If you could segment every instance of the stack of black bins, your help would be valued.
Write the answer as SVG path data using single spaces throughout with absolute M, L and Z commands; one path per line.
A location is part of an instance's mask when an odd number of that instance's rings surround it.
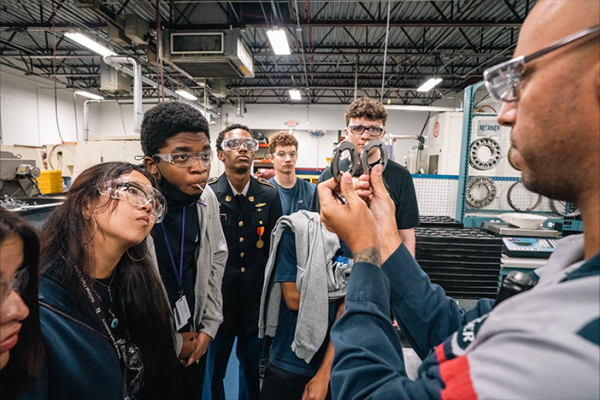
M 452 218 L 448 216 L 420 216 L 420 226 L 430 228 L 463 228 L 463 224 Z
M 498 290 L 502 247 L 502 239 L 473 228 L 458 229 L 454 228 L 435 228 L 421 227 L 415 229 L 416 239 L 416 258 L 420 266 L 428 275 L 433 283 L 440 285 L 450 297 L 460 299 L 495 298 Z

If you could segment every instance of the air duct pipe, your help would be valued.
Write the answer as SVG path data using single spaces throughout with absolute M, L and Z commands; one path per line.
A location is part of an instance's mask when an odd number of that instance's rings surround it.
M 134 134 L 138 135 L 141 134 L 142 114 L 142 80 L 141 63 L 135 58 L 127 56 L 105 56 L 103 59 L 106 64 L 119 70 L 118 66 L 122 68 L 121 64 L 130 64 L 133 66 L 134 90 L 134 96 L 133 94 L 134 102 Z
M 219 114 L 209 110 L 205 110 L 203 106 L 197 103 L 183 99 L 175 92 L 167 88 L 164 88 L 164 94 L 173 97 L 189 104 L 200 110 L 205 114 L 210 113 L 218 118 Z M 116 63 L 112 64 L 106 62 L 106 58 L 114 59 L 119 58 L 125 59 L 126 58 L 132 59 L 131 57 L 123 56 L 105 56 L 105 62 L 113 67 L 119 71 L 134 77 L 134 86 L 135 84 L 135 71 L 132 70 L 124 66 L 120 63 Z M 140 73 L 141 81 L 142 82 L 158 90 L 160 87 L 159 83 L 155 82 L 148 78 L 141 75 L 141 68 Z M 140 84 L 140 92 L 141 90 L 141 83 Z M 140 108 L 141 111 L 141 105 Z M 141 127 L 141 121 L 140 124 Z
M 135 104 L 135 100 L 121 99 L 107 99 L 99 100 L 89 99 L 84 101 L 83 106 L 83 122 L 84 128 L 83 141 L 89 141 L 89 123 L 90 119 L 89 114 L 89 107 L 90 103 L 98 103 L 115 102 L 121 104 Z M 149 104 L 157 104 L 162 100 L 159 98 L 152 97 L 154 98 L 147 98 L 142 100 L 142 103 Z

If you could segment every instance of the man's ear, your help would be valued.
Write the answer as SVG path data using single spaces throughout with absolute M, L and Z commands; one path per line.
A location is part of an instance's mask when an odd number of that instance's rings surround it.
M 143 160 L 144 167 L 153 175 L 158 178 L 159 176 L 159 171 L 157 165 L 155 161 L 152 157 L 148 156 L 145 156 Z
M 269 155 L 269 159 L 272 163 L 274 159 L 274 154 L 272 153 L 270 153 Z
M 220 161 L 223 162 L 224 162 L 225 157 L 224 155 L 224 151 L 222 150 L 218 150 L 217 152 L 217 156 Z

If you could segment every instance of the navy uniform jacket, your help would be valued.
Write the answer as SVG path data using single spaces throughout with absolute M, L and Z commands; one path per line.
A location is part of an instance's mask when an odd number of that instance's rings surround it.
M 224 320 L 220 327 L 221 332 L 253 334 L 257 333 L 260 303 L 266 263 L 269 255 L 271 231 L 282 214 L 281 203 L 277 189 L 265 179 L 251 177 L 248 191 L 240 210 L 225 173 L 218 178 L 214 178 L 209 181 L 219 203 L 221 224 L 227 243 L 229 253 L 222 283 L 223 311 Z M 260 237 L 258 231 L 261 227 L 265 230 Z M 260 239 L 264 243 L 260 249 Z

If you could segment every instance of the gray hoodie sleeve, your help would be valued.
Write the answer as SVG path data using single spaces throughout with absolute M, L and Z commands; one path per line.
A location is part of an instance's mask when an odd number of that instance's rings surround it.
M 214 339 L 219 327 L 223 320 L 223 314 L 222 310 L 223 304 L 221 289 L 224 272 L 228 256 L 228 250 L 226 241 L 219 218 L 219 210 L 217 198 L 213 191 L 208 186 L 205 191 L 206 195 L 205 199 L 208 213 L 208 220 L 207 233 L 211 255 L 208 257 L 211 261 L 211 266 L 206 303 L 199 326 L 199 330 L 206 333 Z

